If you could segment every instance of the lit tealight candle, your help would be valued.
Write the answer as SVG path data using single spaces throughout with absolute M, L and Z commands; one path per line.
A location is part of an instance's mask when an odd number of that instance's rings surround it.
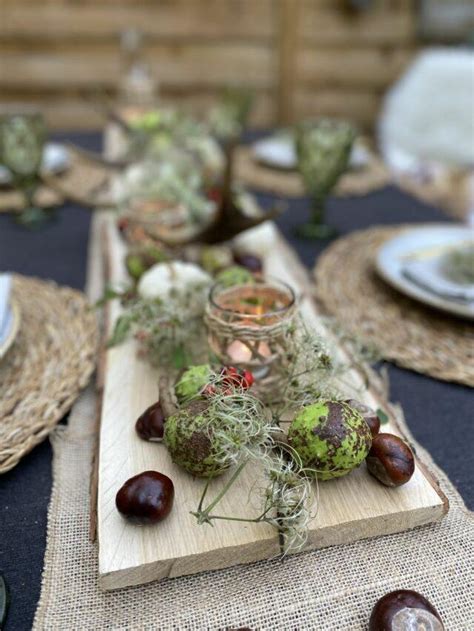
M 227 348 L 227 353 L 231 360 L 237 363 L 246 363 L 250 361 L 252 357 L 251 349 L 245 344 L 238 340 L 234 340 Z M 262 341 L 258 346 L 258 352 L 261 357 L 271 357 L 271 350 L 268 344 Z
M 206 315 L 209 332 L 209 343 L 211 348 L 223 363 L 230 363 L 236 367 L 250 370 L 257 381 L 260 388 L 276 388 L 280 373 L 279 365 L 284 355 L 287 343 L 286 332 L 295 314 L 295 297 L 291 288 L 280 281 L 260 279 L 248 284 L 228 287 L 217 283 L 211 291 Z
M 244 363 L 248 362 L 251 358 L 251 352 L 249 348 L 243 343 L 238 340 L 234 340 L 227 348 L 227 353 L 229 357 L 233 362 L 240 363 Z

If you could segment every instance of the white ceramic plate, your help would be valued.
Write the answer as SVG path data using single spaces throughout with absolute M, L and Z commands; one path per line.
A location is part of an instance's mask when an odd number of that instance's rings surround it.
M 5 356 L 15 340 L 20 327 L 21 315 L 20 307 L 16 301 L 12 300 L 7 313 L 7 327 L 0 340 L 0 360 Z
M 46 172 L 57 174 L 66 170 L 70 165 L 70 156 L 66 147 L 58 143 L 47 143 L 44 150 L 42 165 L 42 170 Z M 0 165 L 0 185 L 5 185 L 9 184 L 11 180 L 11 176 L 8 170 L 4 166 Z
M 255 142 L 252 146 L 254 158 L 260 163 L 273 168 L 285 170 L 292 170 L 296 169 L 296 158 L 293 139 L 290 133 L 281 132 Z M 370 153 L 364 145 L 356 141 L 352 149 L 349 166 L 350 169 L 359 169 L 366 166 L 370 158 Z
M 404 294 L 427 305 L 440 309 L 451 314 L 474 320 L 474 305 L 446 298 L 430 291 L 409 280 L 403 273 L 403 267 L 407 258 L 432 251 L 441 251 L 445 248 L 466 244 L 474 239 L 474 229 L 462 226 L 440 225 L 428 225 L 428 226 L 407 231 L 388 241 L 380 248 L 376 260 L 376 269 L 380 276 L 388 283 Z

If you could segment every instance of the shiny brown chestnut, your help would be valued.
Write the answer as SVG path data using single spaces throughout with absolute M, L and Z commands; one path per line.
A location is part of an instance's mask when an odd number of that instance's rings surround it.
M 146 471 L 127 480 L 116 494 L 116 506 L 119 512 L 130 521 L 137 524 L 155 524 L 166 518 L 172 509 L 174 497 L 174 486 L 172 480 L 162 473 L 155 471 Z
M 234 262 L 239 265 L 246 268 L 253 273 L 259 273 L 263 271 L 263 264 L 261 259 L 257 256 L 252 254 L 246 253 L 235 253 L 234 256 Z
M 137 434 L 144 440 L 152 442 L 162 442 L 164 434 L 164 430 L 165 416 L 160 401 L 157 401 L 156 403 L 147 408 L 137 420 L 135 426 Z
M 438 613 L 431 603 L 423 595 L 411 590 L 397 590 L 387 594 L 377 601 L 372 611 L 369 624 L 369 631 L 444 631 L 444 626 Z
M 372 434 L 372 437 L 374 437 L 379 433 L 381 424 L 379 418 L 377 414 L 373 409 L 359 401 L 355 399 L 347 399 L 345 402 L 351 407 L 359 412 L 367 423 L 368 424 Z
M 388 433 L 379 433 L 373 438 L 372 445 L 366 460 L 368 471 L 383 484 L 390 487 L 395 487 L 400 486 L 408 482 L 414 473 L 415 465 L 414 457 L 412 452 L 408 445 L 399 437 Z

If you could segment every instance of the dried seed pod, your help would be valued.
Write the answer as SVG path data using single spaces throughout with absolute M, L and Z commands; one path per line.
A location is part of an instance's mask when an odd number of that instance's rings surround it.
M 431 603 L 423 595 L 411 590 L 398 590 L 389 593 L 382 597 L 375 605 L 372 611 L 369 624 L 369 631 L 444 631 L 444 626 L 438 613 Z
M 400 486 L 408 482 L 414 473 L 415 465 L 414 457 L 412 452 L 408 445 L 399 437 L 388 433 L 380 433 L 374 437 L 370 451 L 366 459 L 367 467 L 370 473 L 386 486 L 395 487 Z
M 373 438 L 379 433 L 381 423 L 376 411 L 371 408 L 365 404 L 355 399 L 349 399 L 344 401 L 351 407 L 359 412 L 367 423 L 371 431 Z
M 155 524 L 165 519 L 172 509 L 174 497 L 174 486 L 172 480 L 164 474 L 154 471 L 146 471 L 127 480 L 116 494 L 116 506 L 119 512 L 130 521 L 139 524 Z

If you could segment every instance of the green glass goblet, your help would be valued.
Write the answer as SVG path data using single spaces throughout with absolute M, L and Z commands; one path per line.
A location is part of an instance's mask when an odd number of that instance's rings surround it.
M 22 192 L 26 202 L 26 207 L 15 217 L 18 223 L 32 229 L 39 227 L 48 217 L 44 210 L 36 205 L 34 199 L 36 191 L 40 182 L 40 170 L 46 137 L 46 129 L 42 115 L 38 112 L 28 109 L 24 109 L 14 113 L 0 114 L 0 161 L 11 173 L 13 186 Z
M 336 229 L 325 223 L 324 219 L 327 197 L 347 168 L 353 143 L 356 135 L 355 129 L 347 122 L 323 118 L 313 122 L 305 122 L 297 126 L 295 133 L 295 144 L 298 168 L 306 190 L 311 198 L 311 217 L 309 222 L 298 226 L 297 231 L 298 235 L 306 238 L 321 239 L 328 239 L 334 237 L 337 233 Z

